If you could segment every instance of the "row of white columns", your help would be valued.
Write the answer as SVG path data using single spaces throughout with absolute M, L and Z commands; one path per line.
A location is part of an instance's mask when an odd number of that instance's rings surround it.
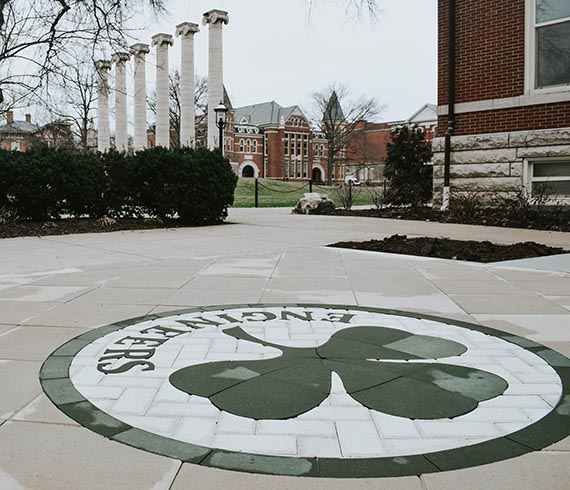
M 126 151 L 128 147 L 128 126 L 126 62 L 133 57 L 134 61 L 134 149 L 138 150 L 147 148 L 146 92 L 146 55 L 151 51 L 148 44 L 138 43 L 130 47 L 130 53 L 120 52 L 114 54 L 111 60 L 101 60 L 96 62 L 96 69 L 98 76 L 98 150 L 105 153 L 110 147 L 109 100 L 109 72 L 115 64 L 115 147 L 120 151 Z M 220 10 L 212 10 L 204 14 L 203 25 L 209 25 L 208 117 L 208 147 L 213 149 L 219 146 L 214 109 L 223 98 L 223 47 L 222 26 L 229 23 L 228 13 Z M 195 127 L 194 34 L 199 32 L 198 24 L 185 22 L 176 26 L 175 34 L 181 38 L 181 115 L 180 142 L 182 146 L 195 146 Z M 173 45 L 173 35 L 161 33 L 152 37 L 152 46 L 156 47 L 156 145 L 166 147 L 170 146 L 169 101 L 169 47 Z

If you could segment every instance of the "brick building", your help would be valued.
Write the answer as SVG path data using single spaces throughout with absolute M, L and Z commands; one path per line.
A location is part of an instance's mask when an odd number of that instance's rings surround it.
M 425 104 L 408 118 L 404 120 L 400 120 L 376 123 L 362 122 L 361 127 L 356 130 L 351 147 L 346 151 L 346 174 L 354 176 L 362 181 L 375 181 L 383 179 L 384 162 L 387 156 L 387 146 L 391 141 L 391 131 L 402 126 L 417 126 L 423 129 L 427 141 L 431 141 L 435 135 L 437 124 L 437 107 L 433 104 Z
M 226 149 L 228 156 L 235 166 L 238 176 L 267 178 L 271 179 L 308 180 L 324 181 L 326 177 L 327 142 L 322 133 L 313 130 L 309 121 L 298 106 L 284 107 L 274 101 L 232 109 L 226 140 Z
M 447 157 L 450 192 L 472 189 L 488 189 L 494 192 L 509 192 L 522 189 L 530 196 L 546 185 L 552 193 L 564 198 L 570 197 L 570 0 L 487 0 L 479 2 L 464 0 L 439 0 L 439 51 L 438 136 L 434 141 L 434 198 L 441 203 Z
M 6 150 L 21 151 L 25 151 L 32 148 L 35 144 L 47 144 L 48 146 L 57 148 L 65 144 L 73 144 L 70 124 L 62 121 L 55 121 L 42 126 L 33 123 L 31 114 L 26 114 L 24 120 L 15 120 L 13 111 L 6 111 L 6 123 L 0 126 L 0 148 Z
M 230 110 L 226 135 L 225 150 L 239 176 L 275 179 L 327 181 L 327 172 L 328 144 L 325 135 L 319 131 L 315 131 L 310 122 L 298 106 L 283 107 L 273 101 Z M 429 141 L 434 137 L 437 123 L 436 106 L 432 104 L 425 104 L 408 119 L 381 123 L 373 123 L 362 121 L 354 132 L 350 145 L 335 158 L 335 173 L 332 180 L 341 181 L 348 175 L 352 175 L 364 181 L 382 180 L 387 148 L 387 144 L 391 139 L 391 131 L 396 127 L 404 125 L 417 125 L 423 128 Z

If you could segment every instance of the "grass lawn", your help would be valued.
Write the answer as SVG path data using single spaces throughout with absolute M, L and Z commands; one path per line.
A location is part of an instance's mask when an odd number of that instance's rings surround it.
M 259 207 L 294 207 L 303 194 L 309 192 L 309 187 L 308 182 L 300 182 L 282 181 L 259 179 Z M 254 207 L 255 185 L 255 179 L 251 178 L 239 178 L 235 193 L 235 197 L 233 207 L 245 208 L 248 207 Z M 321 186 L 313 185 L 313 192 L 318 192 L 322 194 L 328 194 L 329 198 L 333 200 L 338 208 L 341 204 L 334 186 Z M 364 188 L 359 188 L 355 187 L 354 192 L 360 192 L 354 203 L 356 205 L 372 205 L 372 200 L 368 191 Z

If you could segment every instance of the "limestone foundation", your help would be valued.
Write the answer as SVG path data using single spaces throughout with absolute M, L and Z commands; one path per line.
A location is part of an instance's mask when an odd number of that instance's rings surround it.
M 209 57 L 208 80 L 208 148 L 214 149 L 219 147 L 218 136 L 218 131 L 216 124 L 214 109 L 223 99 L 223 34 L 222 29 L 223 25 L 229 23 L 229 19 L 228 12 L 220 10 L 210 10 L 204 14 L 203 21 L 203 25 L 209 25 Z
M 98 151 L 103 152 L 107 151 L 110 146 L 109 111 L 109 93 L 108 78 L 111 67 L 111 62 L 108 60 L 100 60 L 95 63 L 97 73 L 98 87 Z
M 145 57 L 150 51 L 148 44 L 139 43 L 131 46 L 130 52 L 134 58 L 134 147 L 136 151 L 147 148 L 147 129 L 146 106 L 146 62 Z
M 172 35 L 161 33 L 153 36 L 152 41 L 153 46 L 156 46 L 156 145 L 169 148 L 170 144 L 169 103 L 169 60 L 168 53 L 169 47 L 173 45 L 173 40 Z

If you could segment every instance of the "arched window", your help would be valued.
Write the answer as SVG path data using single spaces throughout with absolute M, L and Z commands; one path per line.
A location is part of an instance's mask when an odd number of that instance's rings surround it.
M 324 156 L 325 155 L 325 151 L 324 146 L 322 143 L 320 146 L 320 152 L 321 156 Z
M 246 152 L 249 153 L 251 152 L 251 142 L 248 138 L 248 140 L 246 140 Z
M 257 150 L 258 144 L 257 140 L 253 140 L 253 147 L 252 149 L 253 153 L 257 153 Z
M 242 139 L 240 139 L 239 144 L 239 150 L 240 152 L 244 152 L 244 140 Z

